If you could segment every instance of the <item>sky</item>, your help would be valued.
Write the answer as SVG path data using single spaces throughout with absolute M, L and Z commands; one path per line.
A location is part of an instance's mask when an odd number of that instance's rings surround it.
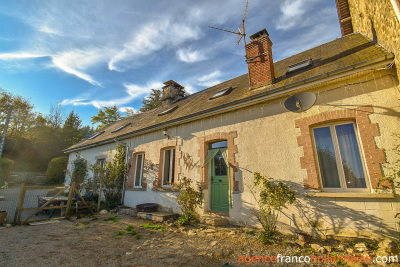
M 138 110 L 144 97 L 153 89 L 161 89 L 164 82 L 172 79 L 184 86 L 187 93 L 194 93 L 247 72 L 243 42 L 236 46 L 239 36 L 207 27 L 213 26 L 235 31 L 240 27 L 247 0 L 203 0 L 199 1 L 181 0 L 87 0 L 83 1 L 73 0 L 22 0 L 16 1 L 0 0 L 0 87 L 9 92 L 23 96 L 35 106 L 35 111 L 44 114 L 49 113 L 51 105 L 61 104 L 66 115 L 73 110 L 79 115 L 85 125 L 91 125 L 90 118 L 97 114 L 99 108 L 116 104 L 122 113 L 128 108 Z M 249 0 L 245 26 L 247 36 L 266 28 L 273 43 L 273 59 L 277 61 L 340 37 L 340 29 L 335 0 Z

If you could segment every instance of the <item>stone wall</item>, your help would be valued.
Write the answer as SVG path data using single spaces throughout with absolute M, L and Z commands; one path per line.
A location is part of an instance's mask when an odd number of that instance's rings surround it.
M 395 63 L 397 70 L 397 77 L 400 77 L 400 25 L 390 0 L 348 0 L 351 14 L 354 32 L 358 32 L 362 33 L 370 39 L 375 41 L 380 45 L 395 55 Z

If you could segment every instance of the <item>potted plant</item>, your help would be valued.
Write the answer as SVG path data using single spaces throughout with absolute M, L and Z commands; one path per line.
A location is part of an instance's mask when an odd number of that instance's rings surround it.
M 0 210 L 0 225 L 4 225 L 6 221 L 7 213 L 6 211 Z

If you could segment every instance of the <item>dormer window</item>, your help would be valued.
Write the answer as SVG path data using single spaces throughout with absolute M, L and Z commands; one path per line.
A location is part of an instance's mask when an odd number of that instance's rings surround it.
M 210 100 L 223 96 L 229 94 L 234 88 L 232 87 L 228 87 L 230 88 L 227 88 L 216 93 L 211 97 L 208 99 Z
M 170 113 L 171 113 L 179 107 L 177 106 L 175 106 L 173 107 L 161 112 L 161 113 L 158 114 L 158 116 L 162 116 L 167 114 Z
M 131 123 L 127 123 L 127 124 L 121 126 L 111 132 L 112 133 L 114 133 L 119 131 L 131 125 Z
M 293 72 L 298 70 L 303 69 L 312 65 L 312 59 L 307 59 L 307 60 L 297 63 L 293 65 L 289 66 L 289 68 L 287 72 L 288 73 Z
M 104 131 L 102 131 L 97 133 L 96 133 L 88 138 L 90 140 L 94 139 L 104 133 Z

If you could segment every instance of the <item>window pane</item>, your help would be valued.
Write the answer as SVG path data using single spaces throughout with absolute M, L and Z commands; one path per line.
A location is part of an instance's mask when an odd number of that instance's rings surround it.
M 143 155 L 142 154 L 138 154 L 136 160 L 136 164 L 135 181 L 135 186 L 140 186 L 141 184 L 142 171 L 142 167 Z
M 220 154 L 216 154 L 214 158 L 214 166 L 215 170 L 214 171 L 216 176 L 221 175 L 227 175 L 227 167 L 222 155 Z
M 226 148 L 227 146 L 227 141 L 221 141 L 213 143 L 210 145 L 210 149 L 221 148 Z
M 364 173 L 360 156 L 360 154 L 356 138 L 353 124 L 347 124 L 335 126 L 341 155 L 342 161 L 346 182 L 347 188 L 366 188 L 365 176 Z
M 174 183 L 174 179 L 175 165 L 175 149 L 172 149 L 171 152 L 172 156 L 171 154 L 172 159 L 170 168 L 172 169 L 171 174 L 171 179 L 170 177 L 171 183 L 171 184 Z
M 316 145 L 319 164 L 323 187 L 328 188 L 341 188 L 340 184 L 335 154 L 331 134 L 330 129 L 331 128 L 327 127 L 320 128 L 314 129 L 314 133 Z
M 165 150 L 164 153 L 164 162 L 163 179 L 163 185 L 168 185 L 169 183 L 170 165 L 171 158 L 170 157 L 171 154 L 170 153 L 171 150 Z

